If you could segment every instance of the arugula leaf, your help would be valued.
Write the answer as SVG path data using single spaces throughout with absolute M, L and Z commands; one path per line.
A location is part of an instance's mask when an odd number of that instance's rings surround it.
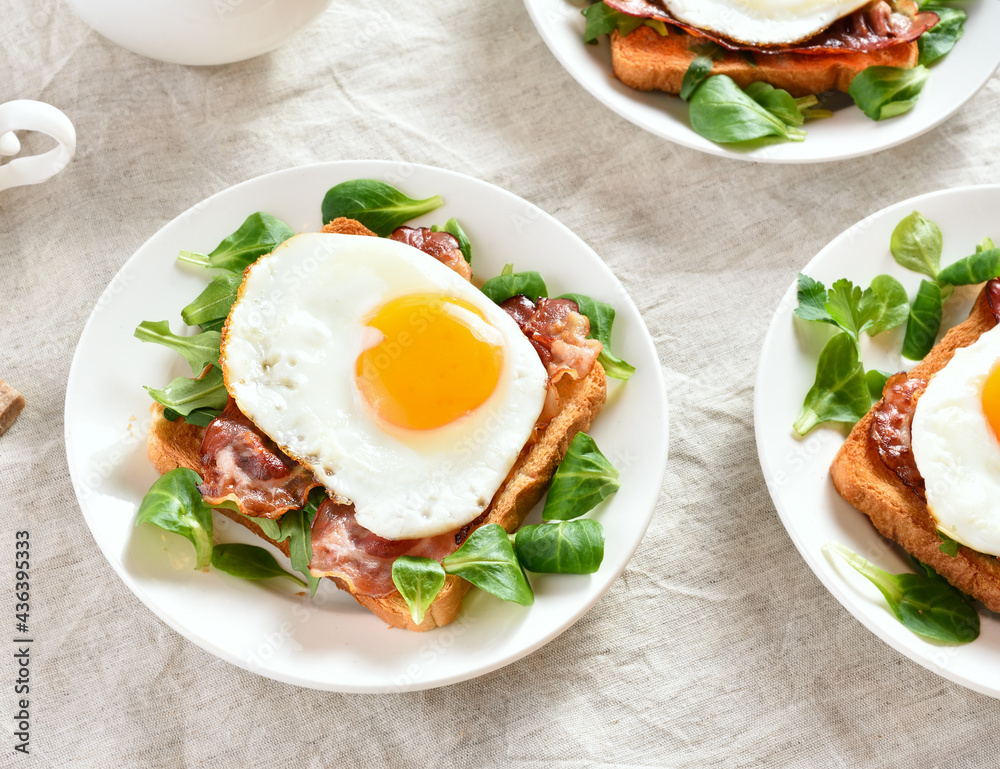
M 188 362 L 193 373 L 203 372 L 208 365 L 218 365 L 220 352 L 221 334 L 216 331 L 204 331 L 194 336 L 179 336 L 170 331 L 168 321 L 153 322 L 144 320 L 135 330 L 134 336 L 141 341 L 160 344 L 181 354 Z
M 242 279 L 242 274 L 227 272 L 214 276 L 209 284 L 199 296 L 182 310 L 181 315 L 185 323 L 189 325 L 200 325 L 204 330 L 208 330 L 208 324 L 213 321 L 219 321 L 219 328 L 227 317 L 236 298 Z
M 281 534 L 280 519 L 277 520 L 260 517 L 255 517 L 240 513 L 243 517 L 257 525 L 263 532 L 268 537 L 278 543 Z
M 584 42 L 588 44 L 594 43 L 600 36 L 618 30 L 620 34 L 627 35 L 643 24 L 643 19 L 625 14 L 609 7 L 603 1 L 589 6 L 581 11 L 586 20 L 584 36 Z
M 216 409 L 211 409 L 199 408 L 193 410 L 183 418 L 187 423 L 202 427 L 207 427 L 213 420 L 219 416 L 220 411 Z M 168 421 L 175 421 L 183 416 L 169 407 L 164 407 L 164 418 Z
M 800 435 L 805 435 L 818 424 L 829 421 L 842 422 L 854 424 L 867 413 L 871 405 L 871 398 L 864 370 L 859 359 L 858 345 L 848 332 L 841 332 L 829 340 L 820 353 L 815 382 L 807 394 L 802 408 L 793 426 Z
M 925 218 L 918 212 L 914 211 L 896 225 L 890 239 L 890 250 L 896 262 L 907 269 L 924 274 L 935 280 L 939 271 L 943 244 L 943 236 L 938 226 L 933 222 Z
M 178 468 L 165 474 L 155 481 L 141 502 L 135 524 L 151 523 L 169 532 L 179 534 L 189 540 L 195 548 L 196 558 L 195 569 L 207 568 L 211 560 L 213 527 L 211 507 L 204 501 L 197 487 L 202 481 L 199 475 L 190 469 Z
M 207 331 L 217 331 L 221 333 L 222 328 L 224 327 L 226 318 L 222 318 L 209 321 L 199 324 L 202 330 Z
M 936 283 L 922 279 L 917 295 L 911 307 L 901 355 L 912 360 L 920 360 L 927 355 L 933 346 L 941 325 L 943 304 L 941 287 Z
M 866 329 L 870 336 L 874 336 L 885 331 L 902 325 L 909 316 L 909 304 L 906 290 L 898 280 L 886 273 L 875 277 L 872 282 L 870 289 L 874 295 L 870 319 Z
M 967 597 L 923 563 L 925 574 L 906 573 L 894 575 L 880 569 L 840 544 L 828 544 L 823 547 L 837 553 L 878 588 L 895 616 L 906 627 L 917 635 L 946 643 L 963 644 L 976 640 L 980 631 L 980 620 L 977 612 Z
M 590 331 L 587 337 L 599 340 L 603 347 L 598 359 L 608 376 L 622 380 L 628 380 L 635 371 L 635 367 L 611 353 L 610 339 L 616 313 L 611 305 L 580 294 L 568 293 L 558 297 L 574 301 L 577 305 L 581 314 L 585 315 L 590 322 Z
M 471 243 L 466 234 L 459 223 L 456 218 L 450 218 L 442 228 L 434 224 L 431 228 L 432 231 L 443 231 L 448 233 L 455 237 L 459 244 L 459 249 L 462 253 L 467 263 L 471 264 L 472 258 L 472 250 Z
M 691 62 L 684 75 L 679 95 L 682 100 L 688 101 L 693 93 L 710 74 L 714 64 L 713 60 L 707 56 L 696 56 Z
M 595 507 L 619 488 L 619 472 L 601 453 L 595 441 L 586 433 L 580 432 L 573 438 L 562 461 L 556 471 L 551 482 L 542 514 L 543 520 L 569 520 L 582 515 Z
M 952 557 L 956 557 L 960 547 L 959 543 L 938 529 L 936 532 L 942 543 L 938 549 L 943 553 Z
M 207 267 L 217 268 L 240 274 L 261 255 L 270 253 L 280 244 L 295 234 L 284 222 L 262 211 L 250 215 L 234 233 L 223 240 L 210 254 L 206 255 L 195 252 L 182 251 L 179 258 L 183 261 Z
M 805 117 L 799 107 L 798 101 L 787 92 L 763 81 L 755 81 L 747 86 L 744 91 L 749 97 L 790 126 L 800 127 L 805 123 Z M 811 104 L 818 103 L 813 100 Z
M 865 377 L 872 404 L 881 399 L 884 388 L 887 381 L 893 374 L 877 369 L 873 369 L 866 372 Z
M 441 562 L 446 573 L 458 575 L 478 587 L 503 599 L 527 606 L 534 602 L 533 592 L 518 562 L 508 535 L 499 524 L 487 524 L 473 531 L 460 548 Z
M 339 217 L 348 217 L 358 221 L 383 238 L 389 235 L 398 227 L 415 218 L 440 207 L 445 201 L 438 195 L 422 200 L 412 199 L 391 185 L 377 180 L 361 179 L 340 183 L 327 192 L 322 203 L 322 217 L 325 224 Z
M 418 626 L 423 621 L 426 611 L 445 584 L 446 576 L 444 568 L 435 560 L 429 558 L 408 556 L 404 555 L 397 558 L 392 565 L 392 581 L 410 609 L 413 622 Z
M 201 409 L 215 410 L 215 417 L 224 409 L 228 400 L 228 394 L 224 384 L 222 371 L 218 367 L 212 366 L 207 368 L 200 378 L 177 377 L 162 389 L 145 388 L 153 399 L 182 416 L 186 417 L 196 410 Z
M 535 271 L 530 271 L 514 273 L 512 264 L 506 264 L 499 276 L 487 280 L 482 287 L 481 291 L 492 301 L 498 305 L 510 298 L 519 295 L 524 295 L 536 303 L 539 297 L 548 297 L 547 288 L 541 275 Z
M 980 250 L 978 248 L 976 253 L 955 262 L 940 271 L 937 277 L 938 284 L 956 286 L 978 284 L 1000 276 L 1000 249 L 992 248 L 985 250 Z
M 869 118 L 878 121 L 897 116 L 912 109 L 929 75 L 929 71 L 925 66 L 918 66 L 911 68 L 906 68 L 883 66 L 869 66 L 854 77 L 848 89 L 849 95 L 854 99 L 855 103 Z
M 776 137 L 791 141 L 802 141 L 806 135 L 805 130 L 789 125 L 744 93 L 732 79 L 724 75 L 715 75 L 704 81 L 690 99 L 689 120 L 693 129 L 700 135 L 716 143 L 738 143 L 766 137 Z
M 215 545 L 211 555 L 211 565 L 230 575 L 249 580 L 260 580 L 280 577 L 288 579 L 303 587 L 308 587 L 304 581 L 281 568 L 272 554 L 263 548 L 248 544 L 230 543 Z
M 311 526 L 319 506 L 328 495 L 323 488 L 315 488 L 311 491 L 305 507 L 297 510 L 289 510 L 277 521 L 261 518 L 252 519 L 276 544 L 288 539 L 289 549 L 289 557 L 292 567 L 304 575 L 310 589 L 310 595 L 315 595 L 320 579 L 309 572 L 309 563 L 312 557 L 311 536 Z
M 588 574 L 597 572 L 603 559 L 604 549 L 604 529 L 599 522 L 589 519 L 521 526 L 515 537 L 514 547 L 519 561 L 526 570 L 541 573 Z
M 964 24 L 967 18 L 967 13 L 963 10 L 934 3 L 921 6 L 921 10 L 932 11 L 939 16 L 939 22 L 933 27 L 925 32 L 918 40 L 919 55 L 918 64 L 926 66 L 939 59 L 949 52 L 964 33 Z

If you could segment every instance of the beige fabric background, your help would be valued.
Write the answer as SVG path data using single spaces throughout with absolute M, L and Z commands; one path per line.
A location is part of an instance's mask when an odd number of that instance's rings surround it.
M 865 159 L 808 167 L 754 165 L 713 158 L 660 141 L 605 110 L 560 68 L 517 1 L 352 4 L 337 0 L 315 26 L 276 53 L 230 67 L 190 68 L 148 61 L 106 42 L 53 0 L 5 1 L 0 56 L 0 100 L 37 97 L 63 108 L 78 126 L 79 150 L 71 166 L 48 184 L 0 193 L 0 374 L 24 391 L 30 407 L 0 443 L 0 564 L 10 573 L 14 529 L 29 525 L 34 536 L 34 654 L 32 756 L 10 758 L 13 666 L 0 662 L 0 765 L 50 767 L 340 766 L 705 767 L 995 767 L 1000 703 L 952 684 L 909 661 L 870 634 L 826 592 L 799 557 L 775 514 L 757 463 L 752 426 L 752 389 L 759 347 L 772 311 L 799 267 L 845 227 L 892 202 L 939 188 L 997 181 L 1000 83 L 996 78 L 946 125 L 898 149 Z M 470 682 L 422 693 L 368 696 L 321 693 L 272 682 L 221 662 L 166 627 L 125 588 L 101 556 L 79 512 L 65 465 L 62 410 L 69 363 L 85 318 L 122 262 L 165 222 L 214 192 L 263 173 L 310 162 L 351 158 L 403 159 L 458 170 L 508 188 L 560 219 L 603 256 L 635 299 L 658 345 L 671 402 L 671 458 L 655 520 L 628 570 L 592 611 L 564 635 L 518 663 Z M 11 616 L 13 591 L 3 582 L 0 616 Z

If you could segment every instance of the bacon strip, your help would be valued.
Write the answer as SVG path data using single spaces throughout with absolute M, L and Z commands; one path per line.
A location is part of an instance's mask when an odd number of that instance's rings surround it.
M 392 563 L 398 556 L 407 555 L 441 560 L 455 551 L 467 535 L 462 529 L 428 538 L 404 540 L 388 540 L 380 537 L 357 523 L 353 505 L 339 504 L 328 498 L 318 509 L 312 528 L 312 544 L 313 556 L 309 566 L 314 576 L 328 576 L 337 577 L 347 582 L 355 593 L 375 597 L 382 597 L 392 594 L 396 589 L 391 576 Z
M 908 378 L 906 373 L 900 373 L 890 377 L 885 386 L 882 400 L 876 405 L 869 435 L 876 446 L 883 463 L 894 472 L 903 484 L 910 488 L 923 499 L 925 498 L 925 485 L 914 458 L 911 445 L 911 427 L 918 399 L 928 385 L 927 381 L 919 378 Z
M 574 379 L 586 378 L 603 347 L 600 341 L 586 338 L 590 331 L 589 319 L 580 313 L 577 304 L 571 300 L 539 298 L 536 304 L 524 295 L 518 295 L 507 300 L 500 305 L 518 324 L 522 331 L 535 348 L 550 377 L 550 385 L 554 385 L 564 374 Z
M 807 40 L 781 45 L 756 45 L 744 43 L 722 36 L 714 32 L 697 28 L 676 19 L 659 0 L 604 0 L 607 6 L 627 15 L 663 21 L 696 36 L 705 38 L 731 50 L 743 50 L 764 53 L 790 53 L 819 54 L 878 51 L 898 44 L 915 40 L 939 22 L 939 17 L 934 12 L 918 12 L 915 4 L 909 0 L 894 0 L 891 4 L 885 0 L 877 0 L 838 20 L 826 29 Z
M 223 413 L 207 426 L 202 444 L 201 470 L 204 483 L 198 487 L 207 502 L 217 504 L 228 500 L 236 502 L 243 513 L 256 517 L 277 518 L 288 510 L 302 508 L 311 489 L 320 485 L 310 470 L 294 461 L 285 454 L 240 411 L 234 400 L 230 398 Z
M 1000 324 L 1000 279 L 993 279 L 987 282 L 985 289 L 987 302 L 996 322 Z
M 406 226 L 400 226 L 389 235 L 389 239 L 401 242 L 416 248 L 440 261 L 466 280 L 471 281 L 472 275 L 471 265 L 466 260 L 460 249 L 458 240 L 449 233 L 441 231 L 435 232 L 428 228 L 413 228 Z
M 928 385 L 928 381 L 920 378 L 911 378 L 905 373 L 899 373 L 889 378 L 883 390 L 883 397 L 874 408 L 870 434 L 884 464 L 897 475 L 904 484 L 925 500 L 925 483 L 917 467 L 911 448 L 911 426 L 918 400 Z M 986 299 L 995 321 L 1000 324 L 1000 279 L 991 279 L 985 286 Z
M 560 410 L 559 398 L 556 384 L 562 376 L 566 375 L 575 380 L 588 375 L 604 346 L 598 341 L 586 338 L 590 330 L 589 319 L 580 313 L 577 304 L 571 300 L 539 298 L 536 304 L 526 296 L 517 295 L 501 303 L 500 307 L 512 317 L 535 348 L 549 375 L 549 379 L 545 402 L 532 439 Z

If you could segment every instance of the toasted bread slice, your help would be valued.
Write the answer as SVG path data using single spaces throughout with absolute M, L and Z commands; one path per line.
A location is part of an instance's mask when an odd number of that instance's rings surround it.
M 559 395 L 560 411 L 544 429 L 536 442 L 518 458 L 503 485 L 496 493 L 487 511 L 486 523 L 498 523 L 508 532 L 515 531 L 544 493 L 570 442 L 577 433 L 589 429 L 592 420 L 600 410 L 606 398 L 606 380 L 603 368 L 596 361 L 589 375 L 579 380 L 562 377 L 556 385 Z M 154 467 L 162 474 L 181 466 L 201 473 L 201 444 L 205 429 L 186 423 L 182 418 L 172 422 L 165 420 L 162 405 L 155 403 L 150 408 L 152 418 L 147 440 L 147 453 Z M 398 592 L 384 598 L 355 595 L 342 580 L 332 578 L 341 588 L 351 592 L 355 599 L 391 626 L 424 631 L 447 624 L 455 618 L 470 584 L 461 578 L 449 575 L 444 586 L 419 625 L 414 624 L 407 604 Z M 250 519 L 226 508 L 217 508 L 218 512 L 253 531 L 288 555 L 288 540 L 276 544 Z
M 901 481 L 882 461 L 870 433 L 874 407 L 853 429 L 831 464 L 831 474 L 834 486 L 846 501 L 868 516 L 881 534 L 896 542 L 920 561 L 929 565 L 956 587 L 981 601 L 991 610 L 1000 612 L 1000 560 L 961 545 L 955 558 L 940 551 L 941 540 L 924 501 Z M 968 319 L 952 329 L 910 373 L 912 377 L 927 379 L 946 365 L 957 349 L 971 345 L 982 334 L 996 325 L 983 290 L 979 295 Z
M 711 75 L 728 75 L 742 88 L 756 81 L 764 81 L 797 97 L 834 90 L 847 91 L 854 76 L 867 67 L 876 65 L 910 68 L 916 65 L 919 53 L 917 42 L 898 44 L 877 52 L 824 54 L 769 53 L 726 51 L 721 59 L 714 62 Z M 644 24 L 625 37 L 616 31 L 611 34 L 612 63 L 615 76 L 627 86 L 644 91 L 659 90 L 679 94 L 684 74 L 697 54 L 690 48 L 706 40 L 671 29 L 670 35 L 664 36 Z

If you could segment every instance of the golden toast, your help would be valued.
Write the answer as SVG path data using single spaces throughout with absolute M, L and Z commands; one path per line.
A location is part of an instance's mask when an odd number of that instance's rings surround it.
M 722 58 L 714 62 L 711 75 L 726 74 L 742 88 L 756 81 L 764 81 L 797 97 L 834 90 L 847 91 L 854 76 L 867 67 L 876 65 L 910 68 L 916 65 L 919 53 L 917 42 L 898 44 L 876 52 L 823 54 L 740 52 L 726 50 Z M 611 36 L 612 63 L 615 76 L 627 86 L 643 91 L 658 90 L 676 94 L 680 92 L 682 80 L 691 62 L 698 55 L 691 48 L 706 40 L 671 29 L 670 35 L 664 36 L 644 24 L 625 37 L 615 30 Z

